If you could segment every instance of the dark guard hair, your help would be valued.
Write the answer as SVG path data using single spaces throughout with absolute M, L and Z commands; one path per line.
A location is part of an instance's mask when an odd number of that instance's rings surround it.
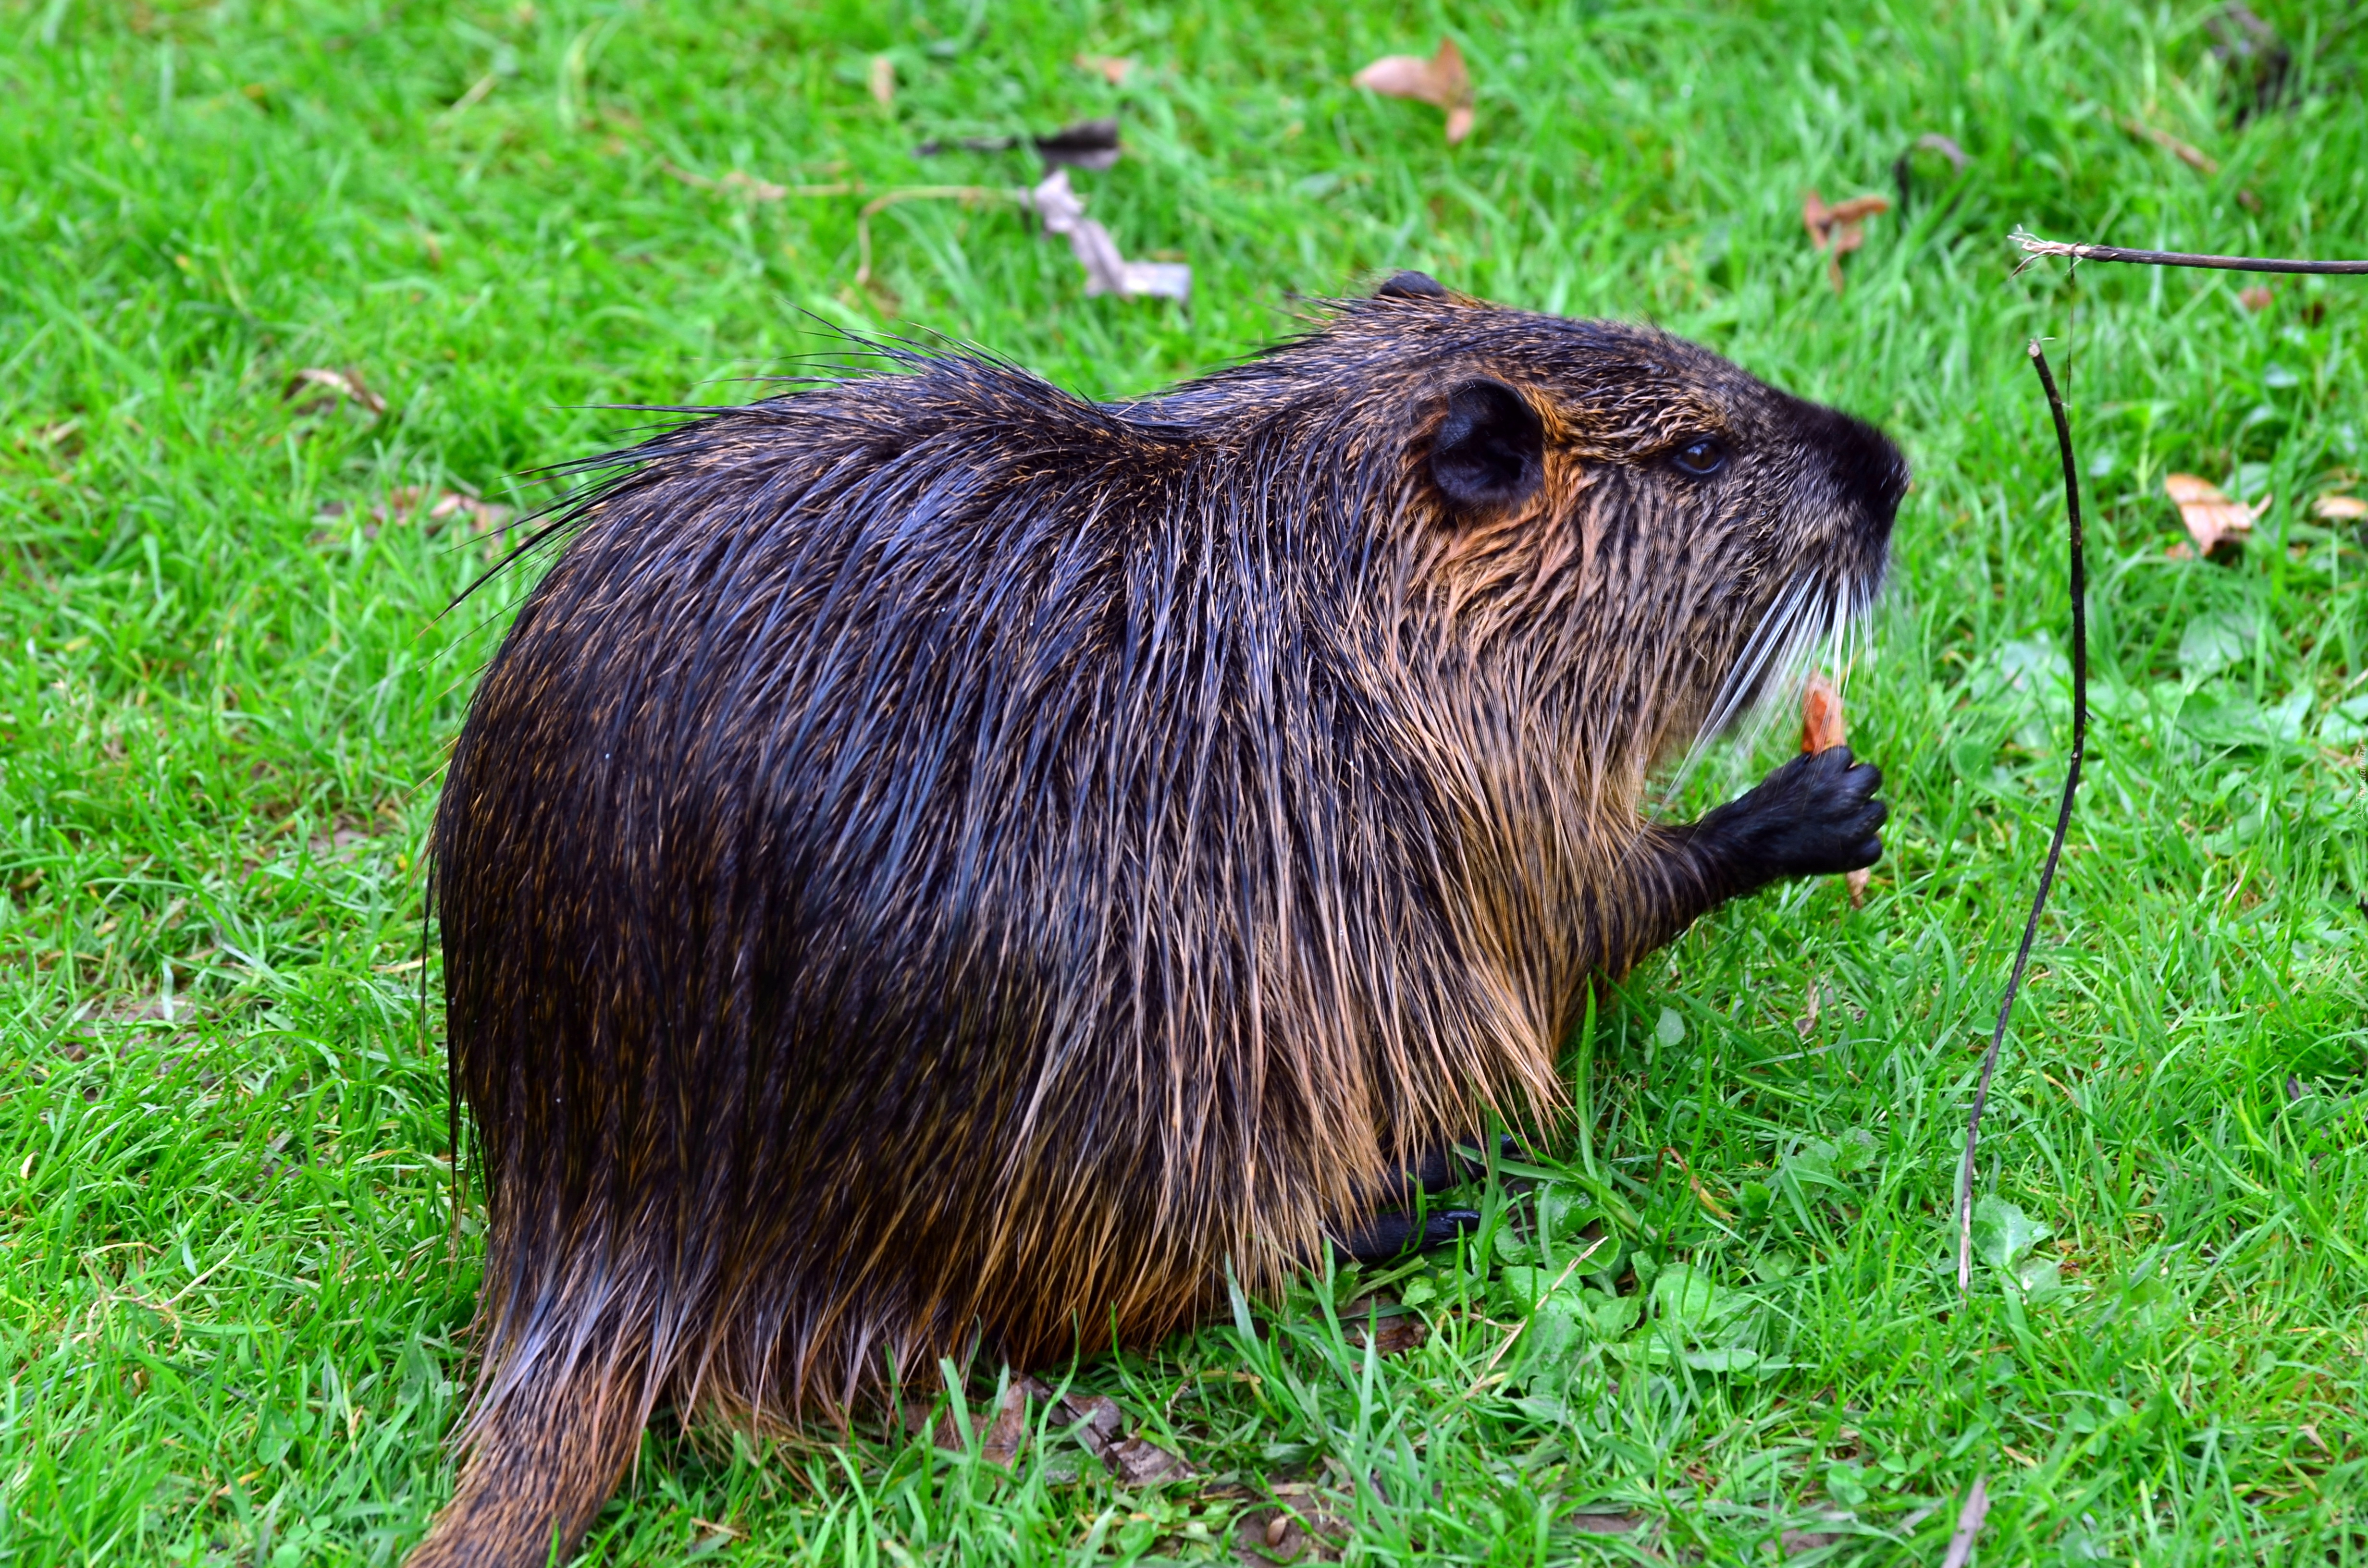
M 1406 274 L 1260 358 L 1151 400 L 1091 404 L 1005 363 L 951 354 L 702 417 L 649 439 L 563 518 L 573 538 L 524 608 L 473 700 L 435 824 L 453 1071 L 479 1138 L 492 1223 L 480 1311 L 483 1358 L 456 1494 L 414 1563 L 528 1564 L 575 1540 L 618 1481 L 655 1404 L 777 1423 L 831 1416 L 981 1349 L 1020 1369 L 1168 1335 L 1221 1300 L 1226 1273 L 1262 1291 L 1369 1212 L 1389 1173 L 1498 1114 L 1535 1120 L 1561 1103 L 1553 1057 L 1591 971 L 1620 971 L 1712 905 L 1773 878 L 1870 862 L 1883 808 L 1845 751 L 1803 760 L 1701 824 L 1653 824 L 1638 810 L 1648 772 L 1747 703 L 1796 641 L 1830 630 L 1874 590 L 1906 468 L 1869 426 L 1771 390 L 1713 354 L 1648 329 L 1498 311 Z

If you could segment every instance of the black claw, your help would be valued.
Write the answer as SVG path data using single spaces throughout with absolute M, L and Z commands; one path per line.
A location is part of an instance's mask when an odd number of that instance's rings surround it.
M 1347 1260 L 1370 1266 L 1388 1263 L 1412 1250 L 1427 1250 L 1450 1244 L 1481 1221 L 1479 1211 L 1468 1210 L 1433 1210 L 1417 1221 L 1415 1216 L 1404 1211 L 1388 1211 L 1375 1215 L 1366 1225 L 1349 1236 L 1334 1238 L 1331 1243 L 1336 1255 Z

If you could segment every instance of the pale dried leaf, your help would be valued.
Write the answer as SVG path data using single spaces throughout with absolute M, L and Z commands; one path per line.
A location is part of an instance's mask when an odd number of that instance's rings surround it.
M 1104 1395 L 1083 1399 L 1072 1395 L 1061 1401 L 1053 1411 L 1056 1418 L 1071 1423 L 1077 1440 L 1098 1458 L 1123 1485 L 1143 1486 L 1190 1477 L 1196 1473 L 1188 1461 L 1141 1437 L 1123 1436 L 1124 1417 L 1116 1403 Z
M 1266 1565 L 1338 1562 L 1350 1532 L 1347 1522 L 1324 1511 L 1303 1513 L 1294 1505 L 1248 1510 L 1235 1525 L 1235 1561 L 1251 1568 Z M 1287 1490 L 1277 1486 L 1278 1495 Z
M 1431 81 L 1430 62 L 1409 54 L 1382 57 L 1355 74 L 1353 84 L 1382 95 L 1434 103 L 1439 101 Z
M 2172 473 L 2165 476 L 2164 490 L 2177 506 L 2199 555 L 2209 555 L 2219 544 L 2248 535 L 2256 518 L 2270 504 L 2267 499 L 2253 507 L 2232 500 L 2207 481 L 2192 474 Z
M 1803 700 L 1803 753 L 1816 754 L 1847 744 L 1848 733 L 1844 706 L 1838 691 L 1822 674 L 1813 675 L 1804 690 Z M 1872 871 L 1862 869 L 1844 873 L 1846 890 L 1853 908 L 1862 906 Z M 1808 1027 L 1814 1027 L 1816 1012 L 1816 995 L 1813 987 L 1810 1012 L 1802 1032 L 1805 1035 Z
M 1429 1327 L 1417 1313 L 1404 1311 L 1396 1315 L 1371 1318 L 1366 1312 L 1344 1318 L 1343 1328 L 1346 1340 L 1352 1348 L 1362 1350 L 1370 1340 L 1376 1353 L 1383 1358 L 1403 1355 L 1421 1346 L 1429 1337 Z
M 1568 1516 L 1565 1522 L 1579 1533 L 1598 1535 L 1625 1535 L 1643 1529 L 1649 1521 L 1646 1516 L 1632 1514 L 1581 1513 Z
M 1811 676 L 1803 697 L 1803 752 L 1814 755 L 1847 744 L 1848 734 L 1845 712 L 1839 694 L 1822 673 Z
M 896 88 L 895 67 L 892 57 L 882 54 L 871 57 L 868 66 L 867 84 L 871 97 L 884 109 L 893 107 Z
M 2368 502 L 2349 494 L 2330 494 L 2319 497 L 2314 505 L 2314 514 L 2324 521 L 2355 521 L 2368 517 Z
M 1013 1463 L 1024 1443 L 1028 1431 L 1027 1415 L 1029 1393 L 1026 1382 L 1022 1381 L 1006 1388 L 982 1441 L 982 1457 L 993 1463 L 1008 1468 Z
M 1844 277 L 1840 263 L 1841 256 L 1861 247 L 1864 242 L 1863 223 L 1869 217 L 1890 210 L 1890 199 L 1878 194 L 1863 195 L 1829 207 L 1814 187 L 1804 194 L 1803 221 L 1816 248 L 1828 255 L 1828 278 L 1838 296 L 1844 290 Z
M 1100 1457 L 1123 1485 L 1142 1487 L 1190 1477 L 1196 1472 L 1179 1457 L 1137 1437 L 1113 1440 Z
M 1474 93 L 1469 72 L 1457 45 L 1452 40 L 1442 40 L 1436 53 L 1429 60 L 1408 55 L 1385 56 L 1369 64 L 1352 77 L 1354 84 L 1384 96 L 1429 103 L 1446 112 L 1445 136 L 1450 144 L 1461 142 L 1471 131 Z
M 1112 86 L 1122 86 L 1138 64 L 1133 57 L 1114 57 L 1080 53 L 1075 57 L 1075 62 L 1079 68 L 1100 75 Z
M 1787 1557 L 1801 1555 L 1835 1545 L 1849 1538 L 1843 1533 L 1832 1531 L 1810 1531 L 1790 1529 L 1781 1532 L 1780 1542 L 1783 1555 Z

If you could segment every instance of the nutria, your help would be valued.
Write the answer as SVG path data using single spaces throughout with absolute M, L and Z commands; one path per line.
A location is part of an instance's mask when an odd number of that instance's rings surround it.
M 472 1117 L 490 1219 L 474 1388 L 455 1494 L 412 1562 L 511 1568 L 571 1546 L 616 1485 L 656 1404 L 776 1425 L 848 1412 L 974 1354 L 1023 1369 L 1169 1335 L 1241 1286 L 1269 1291 L 1334 1235 L 1354 1249 L 1404 1238 L 1372 1210 L 1401 1172 L 1500 1115 L 1535 1126 L 1561 1103 L 1554 1055 L 1591 974 L 1619 972 L 1718 903 L 1781 878 L 1857 869 L 1879 855 L 1878 774 L 1841 748 L 1789 763 L 1740 800 L 1681 826 L 1640 813 L 1648 773 L 1750 702 L 1794 645 L 1862 607 L 1879 581 L 1906 466 L 1871 426 L 1770 389 L 1713 353 L 1647 328 L 1503 311 L 1405 273 L 1264 354 L 1154 398 L 1097 405 L 985 356 L 887 348 L 891 367 L 700 416 L 651 437 L 554 521 L 565 541 L 485 674 L 453 756 L 434 835 L 454 1086 Z

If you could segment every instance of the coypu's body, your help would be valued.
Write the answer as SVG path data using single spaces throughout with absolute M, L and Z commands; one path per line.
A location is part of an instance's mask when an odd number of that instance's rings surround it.
M 1492 310 L 1408 275 L 1264 357 L 1150 401 L 1096 406 L 1001 363 L 952 355 L 715 415 L 655 437 L 568 519 L 575 536 L 521 613 L 472 704 L 435 836 L 455 1080 L 480 1137 L 491 1215 L 478 1381 L 458 1494 L 414 1562 L 511 1568 L 573 1541 L 614 1485 L 657 1403 L 783 1420 L 837 1412 L 978 1347 L 1021 1369 L 1169 1334 L 1220 1300 L 1226 1271 L 1258 1290 L 1370 1212 L 1364 1194 L 1426 1149 L 1557 1102 L 1554 1053 L 1590 971 L 1621 970 L 1716 903 L 1781 875 L 1849 869 L 1875 856 L 1872 772 L 1839 752 L 1796 764 L 1700 824 L 1656 826 L 1638 812 L 1647 770 L 1760 680 L 1771 644 L 1861 605 L 1878 580 L 1905 468 L 1882 437 L 1656 332 Z

